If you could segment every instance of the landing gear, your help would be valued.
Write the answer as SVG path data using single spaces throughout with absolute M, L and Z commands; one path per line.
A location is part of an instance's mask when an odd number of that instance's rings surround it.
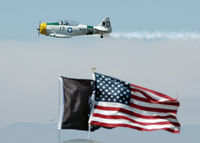
M 103 35 L 100 35 L 100 38 L 103 38 Z

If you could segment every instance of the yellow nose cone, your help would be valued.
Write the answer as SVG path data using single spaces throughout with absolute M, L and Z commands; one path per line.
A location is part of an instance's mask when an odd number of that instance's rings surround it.
M 46 23 L 41 23 L 40 26 L 40 33 L 46 35 Z

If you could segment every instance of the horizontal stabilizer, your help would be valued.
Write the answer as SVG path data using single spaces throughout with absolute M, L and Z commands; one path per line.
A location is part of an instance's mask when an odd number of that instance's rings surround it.
M 105 32 L 106 31 L 108 31 L 108 29 L 104 27 L 100 26 L 98 26 L 94 28 L 98 29 L 97 30 Z

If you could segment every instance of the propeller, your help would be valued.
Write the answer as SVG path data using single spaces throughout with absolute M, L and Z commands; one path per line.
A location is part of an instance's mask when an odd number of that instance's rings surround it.
M 40 29 L 41 19 L 39 22 L 39 25 L 37 29 L 38 33 L 38 38 L 40 34 Z

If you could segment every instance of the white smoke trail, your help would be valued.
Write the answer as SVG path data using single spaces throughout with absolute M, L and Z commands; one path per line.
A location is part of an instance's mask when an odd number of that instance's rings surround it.
M 130 39 L 145 39 L 149 40 L 154 39 L 172 39 L 189 40 L 200 40 L 200 33 L 196 32 L 163 32 L 159 31 L 151 32 L 140 32 L 137 31 L 133 32 L 127 32 L 129 33 L 121 32 L 114 32 L 110 34 L 110 37 L 114 38 L 118 38 L 119 40 L 119 38 Z

